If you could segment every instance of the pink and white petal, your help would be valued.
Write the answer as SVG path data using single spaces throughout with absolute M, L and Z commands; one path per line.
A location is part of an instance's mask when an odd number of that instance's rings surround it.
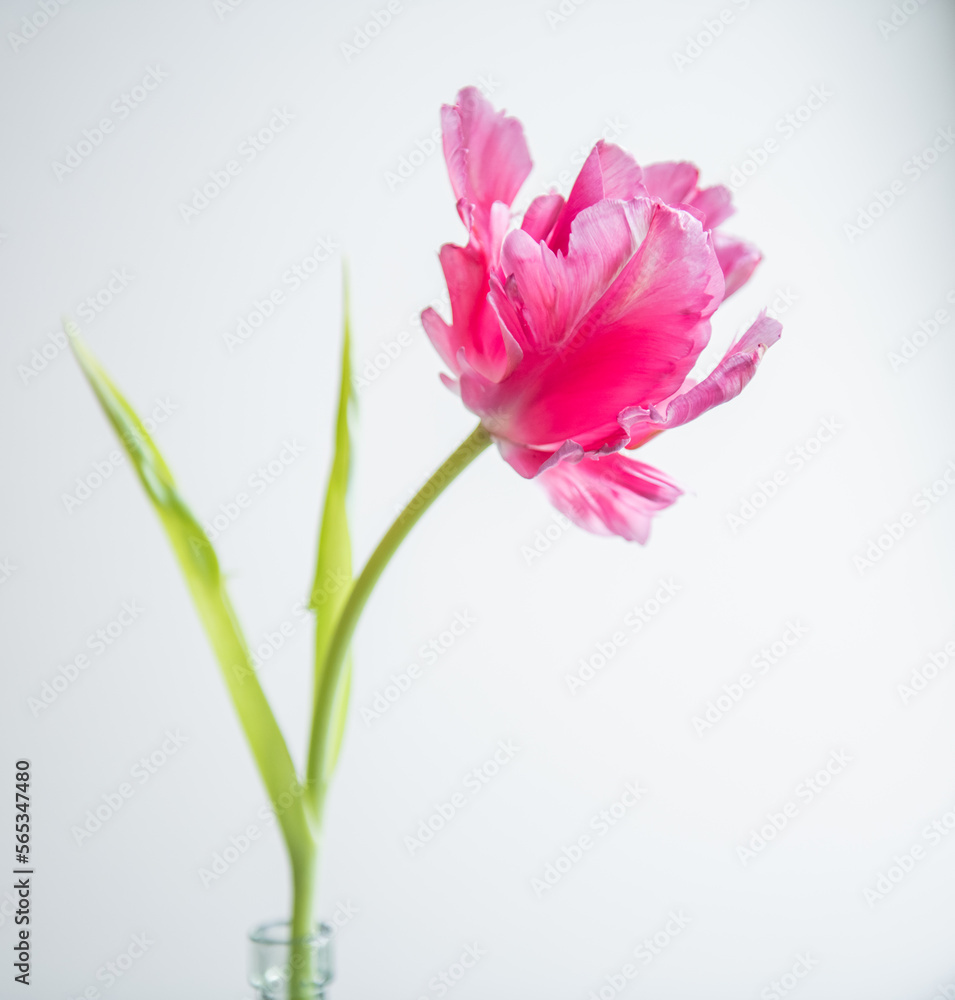
M 439 377 L 443 384 L 452 392 L 460 398 L 461 394 L 460 384 L 457 378 L 453 378 L 442 372 L 443 373 L 439 373 Z
M 625 445 L 626 450 L 635 450 L 662 432 L 662 428 L 657 428 L 650 424 L 637 424 L 632 426 L 626 434 L 628 441 Z M 688 376 L 678 390 L 665 399 L 657 403 L 655 408 L 659 411 L 664 409 L 667 404 L 678 395 L 687 392 L 697 384 L 697 380 Z
M 677 395 L 661 410 L 655 407 L 633 407 L 621 412 L 620 423 L 630 434 L 641 434 L 649 428 L 656 430 L 669 429 L 693 420 L 704 412 L 737 396 L 753 377 L 760 362 L 767 349 L 779 340 L 781 333 L 781 324 L 763 312 L 738 341 L 729 349 L 721 362 L 707 378 L 687 391 Z
M 463 219 L 473 230 L 477 241 L 483 245 L 488 238 L 491 210 L 495 202 L 511 205 L 532 164 L 520 121 L 494 109 L 477 88 L 469 87 L 458 92 L 456 105 L 442 107 L 443 148 L 453 189 Z
M 499 200 L 492 204 L 489 214 L 488 223 L 488 235 L 484 249 L 487 259 L 488 269 L 492 271 L 498 269 L 500 262 L 500 251 L 507 231 L 511 221 L 511 215 L 509 206 Z
M 457 345 L 454 339 L 454 331 L 433 308 L 428 308 L 421 313 L 421 322 L 426 334 L 443 361 L 454 373 L 458 374 L 456 358 Z
M 518 474 L 527 479 L 533 478 L 538 475 L 542 464 L 554 454 L 554 450 L 542 449 L 531 449 L 504 439 L 498 439 L 497 442 L 500 453 L 504 459 Z
M 735 208 L 732 203 L 732 192 L 726 187 L 722 185 L 716 185 L 695 192 L 690 198 L 688 204 L 702 212 L 704 216 L 704 228 L 713 229 L 718 226 L 735 212 Z
M 659 199 L 670 205 L 677 205 L 688 201 L 696 188 L 699 174 L 695 164 L 685 162 L 662 162 L 643 167 L 643 183 L 650 197 Z
M 713 235 L 713 243 L 725 280 L 725 292 L 724 297 L 728 297 L 744 285 L 749 279 L 762 259 L 762 254 L 754 244 L 716 231 Z
M 506 436 L 504 432 L 507 422 L 507 412 L 513 395 L 510 390 L 511 380 L 495 381 L 485 376 L 469 365 L 463 349 L 459 353 L 457 361 L 460 371 L 459 381 L 460 397 L 464 405 L 480 418 L 487 430 L 497 438 Z
M 471 225 L 470 201 L 468 197 L 468 176 L 467 147 L 463 131 L 463 124 L 460 110 L 457 106 L 442 105 L 440 112 L 443 150 L 457 209 L 462 220 L 470 232 Z
M 673 328 L 689 330 L 716 310 L 723 297 L 724 281 L 711 238 L 696 217 L 686 211 L 657 203 L 651 205 L 644 237 L 637 251 L 586 319 L 588 324 L 614 324 L 639 319 L 641 326 L 651 331 L 671 349 Z M 647 200 L 637 201 L 646 213 Z M 669 391 L 676 388 L 685 376 L 685 372 Z
M 530 337 L 521 314 L 521 301 L 512 275 L 507 281 L 507 288 L 503 285 L 497 275 L 491 274 L 489 278 L 489 287 L 488 302 L 495 311 L 502 329 L 507 331 L 512 338 L 521 345 L 530 344 Z
M 596 534 L 615 535 L 643 544 L 647 541 L 653 516 L 673 503 L 683 492 L 669 477 L 651 466 L 613 454 L 595 459 L 584 457 L 579 462 L 565 461 L 543 471 L 539 477 L 554 506 L 579 526 Z
M 584 454 L 583 449 L 575 442 L 566 442 L 557 449 L 531 449 L 504 439 L 497 439 L 497 445 L 502 456 L 523 478 L 533 478 L 565 460 L 578 461 Z
M 639 196 L 647 196 L 646 188 L 643 184 L 643 171 L 630 153 L 620 147 L 601 139 L 594 147 L 599 157 L 603 187 L 603 197 L 622 200 L 630 200 Z
M 502 269 L 521 305 L 528 348 L 540 352 L 552 349 L 568 337 L 584 314 L 601 297 L 636 250 L 647 231 L 650 203 L 646 200 L 631 202 L 603 200 L 581 212 L 575 219 L 566 256 L 554 253 L 543 241 L 537 243 L 524 230 L 515 230 L 506 237 L 501 256 Z
M 521 229 L 527 233 L 537 242 L 547 239 L 564 205 L 564 197 L 557 193 L 549 193 L 535 198 L 528 207 L 522 220 Z
M 453 244 L 445 244 L 441 249 L 439 255 L 447 286 L 452 313 L 452 324 L 448 344 L 456 358 L 463 347 L 470 364 L 484 375 L 493 379 L 502 377 L 508 365 L 508 350 L 495 311 L 488 302 L 488 276 L 486 258 L 477 246 L 460 247 Z M 446 353 L 436 344 L 444 358 Z
M 699 222 L 687 213 L 639 198 L 631 206 L 650 215 L 644 240 L 602 297 L 586 313 L 555 351 L 530 353 L 525 345 L 525 366 L 515 372 L 508 403 L 504 436 L 539 448 L 573 438 L 589 451 L 622 447 L 627 440 L 617 419 L 624 408 L 645 405 L 665 398 L 680 387 L 709 338 L 709 316 L 720 300 L 724 280 L 709 239 Z M 571 280 L 580 277 L 572 268 L 575 256 L 572 251 L 559 265 Z M 543 294 L 533 308 L 545 310 L 553 305 Z M 517 280 L 519 291 L 525 302 L 537 289 L 525 290 Z
M 581 169 L 568 198 L 554 226 L 548 245 L 555 252 L 567 252 L 572 224 L 580 213 L 604 199 L 615 199 L 627 201 L 646 194 L 642 181 L 642 171 L 630 154 L 618 147 L 601 140 L 595 145 Z

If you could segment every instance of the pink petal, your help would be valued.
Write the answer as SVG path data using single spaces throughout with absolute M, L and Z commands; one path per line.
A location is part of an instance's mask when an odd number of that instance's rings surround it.
M 698 191 L 691 196 L 688 203 L 693 207 L 703 213 L 704 219 L 703 223 L 705 229 L 714 229 L 733 214 L 735 209 L 732 203 L 732 193 L 728 188 L 722 185 L 716 185 Z
M 446 333 L 437 328 L 431 319 L 431 327 L 425 327 L 432 342 L 446 362 L 456 371 L 452 362 L 448 361 L 448 352 L 455 358 L 463 347 L 471 366 L 488 378 L 495 379 L 502 377 L 508 363 L 507 348 L 496 313 L 488 301 L 488 282 L 486 258 L 481 250 L 475 246 L 461 247 L 447 243 L 442 247 L 439 255 L 447 286 L 452 313 L 452 328 Z
M 421 313 L 421 321 L 426 334 L 444 362 L 452 371 L 458 374 L 456 359 L 457 347 L 454 338 L 454 332 L 433 308 L 428 308 Z
M 497 443 L 502 456 L 523 478 L 533 478 L 555 465 L 567 459 L 577 461 L 584 454 L 583 449 L 574 442 L 566 442 L 558 449 L 531 449 L 500 438 Z
M 460 397 L 461 393 L 460 384 L 459 380 L 453 378 L 442 372 L 443 373 L 439 373 L 439 378 L 445 386 L 447 388 L 456 395 Z
M 526 232 L 537 242 L 547 239 L 564 205 L 564 199 L 560 194 L 550 193 L 538 197 L 533 200 L 526 211 L 523 218 L 521 228 Z
M 646 193 L 641 181 L 642 171 L 631 155 L 618 147 L 600 140 L 588 156 L 577 178 L 550 237 L 549 246 L 555 252 L 566 252 L 572 224 L 580 212 L 604 199 L 630 200 Z
M 699 222 L 688 213 L 642 199 L 634 200 L 628 218 L 636 234 L 646 224 L 646 237 L 601 298 L 587 311 L 553 351 L 541 352 L 539 346 L 524 342 L 525 362 L 499 389 L 497 412 L 504 415 L 497 434 L 532 446 L 547 447 L 573 438 L 588 450 L 623 446 L 618 419 L 621 410 L 663 399 L 680 387 L 709 338 L 708 318 L 722 298 L 723 278 L 710 241 Z M 567 259 L 554 258 L 558 265 L 545 274 L 556 283 L 549 291 L 545 278 L 528 265 L 514 281 L 523 304 L 523 315 L 535 334 L 555 334 L 545 326 L 547 308 L 571 318 L 591 301 L 602 274 L 613 274 L 622 248 L 614 242 L 607 260 L 600 258 L 609 248 L 601 243 L 606 206 L 581 214 L 579 257 L 573 240 Z M 502 259 L 507 261 L 512 233 L 506 242 Z
M 670 506 L 683 492 L 674 482 L 652 466 L 614 454 L 594 459 L 586 457 L 577 462 L 564 461 L 544 471 L 540 478 L 554 506 L 578 525 L 596 534 L 615 535 L 643 544 L 648 540 L 651 518 L 661 510 Z
M 663 162 L 643 167 L 643 183 L 650 197 L 657 198 L 670 205 L 677 205 L 687 201 L 696 188 L 698 177 L 698 169 L 690 162 Z
M 652 424 L 634 424 L 629 431 L 630 441 L 624 446 L 628 450 L 634 450 L 640 447 L 648 441 L 662 432 L 662 428 L 657 428 Z M 687 392 L 697 384 L 698 380 L 688 376 L 678 390 L 654 405 L 657 410 L 664 410 L 665 406 L 674 398 Z
M 496 111 L 475 87 L 467 87 L 458 93 L 456 106 L 442 106 L 443 147 L 453 191 L 458 202 L 459 213 L 479 244 L 486 247 L 490 238 L 490 217 L 495 201 L 510 206 L 532 165 L 520 122 Z
M 656 430 L 669 429 L 694 419 L 702 413 L 737 396 L 752 378 L 765 351 L 781 337 L 781 323 L 766 316 L 764 311 L 741 338 L 730 348 L 718 366 L 705 380 L 673 398 L 665 407 L 662 413 L 654 407 L 631 407 L 620 413 L 620 424 L 630 433 L 641 434 L 650 427 Z
M 713 235 L 714 248 L 724 275 L 726 288 L 724 297 L 731 295 L 747 282 L 762 259 L 762 255 L 756 246 L 751 243 L 716 231 Z
M 585 312 L 595 304 L 636 250 L 647 231 L 651 207 L 647 200 L 628 202 L 603 200 L 580 213 L 575 220 L 566 256 L 554 253 L 542 240 L 539 244 L 524 230 L 513 231 L 506 237 L 501 256 L 501 268 L 519 297 L 524 322 L 520 332 L 512 330 L 519 341 L 539 351 L 555 347 L 569 336 Z

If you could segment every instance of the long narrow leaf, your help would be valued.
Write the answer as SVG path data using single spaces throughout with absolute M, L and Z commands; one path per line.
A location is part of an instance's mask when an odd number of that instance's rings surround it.
M 293 858 L 310 850 L 311 834 L 302 800 L 302 791 L 288 748 L 255 673 L 254 664 L 228 596 L 213 546 L 180 496 L 172 474 L 136 413 L 111 381 L 71 323 L 64 324 L 75 356 L 112 426 L 119 437 L 166 532 L 224 676 L 225 682 Z
M 350 658 L 334 691 L 328 691 L 323 669 L 326 653 L 337 621 L 352 584 L 353 572 L 348 510 L 352 457 L 351 427 L 357 402 L 352 380 L 350 307 L 347 272 L 343 276 L 343 335 L 340 382 L 333 457 L 321 521 L 316 568 L 309 605 L 316 615 L 315 648 L 315 708 L 309 753 L 309 791 L 313 804 L 319 805 L 338 756 L 345 726 L 350 688 L 351 663 Z M 328 732 L 318 732 L 315 723 L 319 701 L 329 698 L 335 701 Z

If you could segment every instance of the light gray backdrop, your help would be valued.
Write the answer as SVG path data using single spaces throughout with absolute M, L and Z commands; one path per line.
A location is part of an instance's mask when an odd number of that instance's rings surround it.
M 586 149 L 603 134 L 646 161 L 692 158 L 708 183 L 733 181 L 739 212 L 725 227 L 757 242 L 767 257 L 753 282 L 717 314 L 711 363 L 764 305 L 781 318 L 785 333 L 740 399 L 650 443 L 642 454 L 692 491 L 658 519 L 646 549 L 561 527 L 542 493 L 489 452 L 451 487 L 389 567 L 357 636 L 353 715 L 329 809 L 320 912 L 338 925 L 336 1000 L 437 998 L 467 948 L 479 958 L 450 991 L 455 1000 L 600 997 L 920 1000 L 955 995 L 951 886 L 955 871 L 952 366 L 955 305 L 952 8 L 949 2 L 698 2 L 366 3 L 5 1 L 0 9 L 0 91 L 5 149 L 0 205 L 2 470 L 3 759 L 9 796 L 17 757 L 32 759 L 35 835 L 34 994 L 46 998 L 243 998 L 246 930 L 287 910 L 282 845 L 208 647 L 159 527 L 73 360 L 57 341 L 61 316 L 70 314 L 154 431 L 194 510 L 210 521 L 243 490 L 254 500 L 216 539 L 266 687 L 299 757 L 305 744 L 311 626 L 297 610 L 311 579 L 317 509 L 330 457 L 343 253 L 351 260 L 361 416 L 355 482 L 355 548 L 364 558 L 403 502 L 474 423 L 436 378 L 441 366 L 414 317 L 443 291 L 437 247 L 464 238 L 434 134 L 440 104 L 471 82 L 522 120 L 536 166 L 518 205 L 555 182 L 565 193 Z M 457 792 L 465 804 L 426 845 L 406 840 Z M 227 340 L 275 289 L 283 301 L 239 344 Z M 82 826 L 125 782 L 133 793 L 88 837 Z M 13 868 L 12 800 L 2 814 L 2 865 Z M 2 889 L 0 941 L 9 958 L 15 927 Z M 406 692 L 391 688 L 413 662 L 424 669 Z M 0 996 L 23 995 L 4 962 Z M 618 802 L 621 819 L 604 829 L 598 815 Z M 604 661 L 573 693 L 568 678 Z

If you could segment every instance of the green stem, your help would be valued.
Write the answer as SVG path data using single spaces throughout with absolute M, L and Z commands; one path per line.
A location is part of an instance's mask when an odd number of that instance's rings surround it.
M 480 423 L 476 428 L 436 471 L 403 510 L 385 534 L 352 587 L 329 644 L 322 673 L 322 684 L 316 694 L 309 750 L 307 791 L 316 828 L 320 829 L 326 791 L 330 777 L 329 752 L 326 739 L 342 672 L 352 637 L 366 603 L 383 571 L 401 543 L 424 513 L 449 484 L 491 443 L 490 435 Z
M 315 928 L 313 913 L 316 882 L 315 878 L 318 854 L 317 842 L 313 841 L 309 852 L 292 863 L 293 906 L 290 929 L 292 939 L 289 956 L 289 972 L 290 980 L 288 994 L 291 1000 L 310 1000 L 313 995 L 307 984 L 315 978 L 316 971 L 309 939 Z
M 313 907 L 317 892 L 317 869 L 325 798 L 334 761 L 328 739 L 337 700 L 342 696 L 343 674 L 351 641 L 364 607 L 384 569 L 406 536 L 438 496 L 491 442 L 488 432 L 480 424 L 434 473 L 399 515 L 383 537 L 350 590 L 326 649 L 315 697 L 304 797 L 308 808 L 312 836 L 308 840 L 308 847 L 291 855 L 293 902 L 291 924 L 292 947 L 290 956 L 293 978 L 290 991 L 293 1000 L 298 1000 L 301 979 L 294 972 L 312 961 L 306 941 L 314 929 Z

